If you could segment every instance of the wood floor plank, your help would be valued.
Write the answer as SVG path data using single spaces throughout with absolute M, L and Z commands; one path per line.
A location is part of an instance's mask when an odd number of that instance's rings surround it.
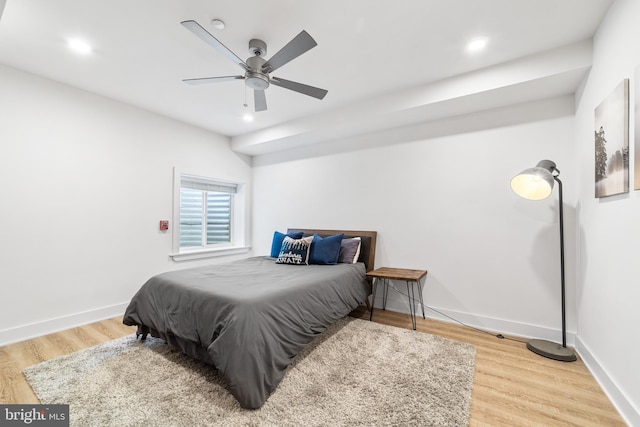
M 22 371 L 25 367 L 30 365 L 36 359 L 30 357 L 29 346 L 24 343 L 18 343 L 0 349 L 0 402 L 10 404 L 23 403 L 27 404 L 34 403 L 39 403 L 37 398 L 24 378 Z
M 418 317 L 416 333 L 428 333 L 474 345 L 477 351 L 470 424 L 474 427 L 519 426 L 577 426 L 582 427 L 625 426 L 624 422 L 584 364 L 580 359 L 572 363 L 554 361 L 537 355 L 527 350 L 523 339 L 510 337 L 501 340 L 496 336 L 459 325 Z M 118 338 L 135 332 L 135 328 L 123 325 L 121 316 L 0 348 L 0 403 L 38 403 L 37 399 L 21 372 L 24 368 L 42 361 Z M 406 314 L 376 309 L 373 318 L 375 322 L 408 329 L 412 328 L 411 318 Z M 351 316 L 369 320 L 369 312 L 363 307 L 354 311 Z

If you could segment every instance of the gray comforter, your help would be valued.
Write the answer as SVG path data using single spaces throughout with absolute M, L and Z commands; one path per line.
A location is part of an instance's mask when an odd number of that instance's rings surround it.
M 365 301 L 367 286 L 364 264 L 313 265 L 303 266 L 275 264 L 275 259 L 268 257 L 255 257 L 233 262 L 165 273 L 153 277 L 144 284 L 129 304 L 123 320 L 126 325 L 143 325 L 150 328 L 164 338 L 175 336 L 198 347 L 226 380 L 229 390 L 244 408 L 260 408 L 283 377 L 286 369 L 294 357 L 317 335 Z

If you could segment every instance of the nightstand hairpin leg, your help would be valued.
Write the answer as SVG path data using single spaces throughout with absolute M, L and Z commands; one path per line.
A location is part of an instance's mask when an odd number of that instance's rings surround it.
M 375 301 L 378 279 L 379 278 L 374 277 L 372 283 L 372 298 L 370 312 L 370 320 L 371 322 L 372 318 L 374 310 Z
M 374 305 L 378 281 L 382 280 L 382 284 L 383 288 L 382 290 L 383 294 L 383 305 L 382 309 L 386 311 L 386 303 L 387 301 L 389 284 L 387 279 L 374 278 L 372 286 L 372 299 L 370 317 L 370 321 L 372 320 Z
M 419 279 L 417 282 L 417 283 L 419 299 L 420 299 L 420 303 L 422 310 L 423 319 L 426 319 L 425 312 L 425 307 L 423 302 L 422 289 L 422 285 Z
M 388 290 L 389 286 L 388 279 L 382 279 L 383 281 L 383 310 L 386 310 L 386 305 L 388 294 Z
M 406 280 L 407 290 L 407 295 L 409 298 L 409 302 L 410 302 L 409 306 L 412 323 L 413 330 L 416 330 L 416 315 L 415 302 L 413 286 L 413 282 L 407 281 Z

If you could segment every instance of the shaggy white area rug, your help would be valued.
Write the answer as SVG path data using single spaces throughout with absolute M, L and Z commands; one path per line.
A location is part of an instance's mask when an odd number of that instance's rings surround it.
M 282 381 L 261 409 L 244 410 L 225 388 L 224 383 L 213 368 L 172 350 L 160 340 L 149 338 L 142 344 L 133 335 L 25 368 L 24 374 L 39 399 L 45 404 L 62 403 L 70 405 L 71 426 L 350 426 L 355 425 L 390 426 L 467 426 L 469 421 L 476 349 L 471 345 L 423 333 L 345 317 L 312 342 L 293 362 Z

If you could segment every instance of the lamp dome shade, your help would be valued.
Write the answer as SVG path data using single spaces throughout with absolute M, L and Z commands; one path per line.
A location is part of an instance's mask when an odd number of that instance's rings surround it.
M 555 163 L 548 161 L 540 161 L 536 167 L 530 168 L 523 171 L 511 179 L 511 187 L 516 194 L 526 199 L 533 200 L 542 200 L 550 196 L 554 183 L 552 172 L 555 168 Z

